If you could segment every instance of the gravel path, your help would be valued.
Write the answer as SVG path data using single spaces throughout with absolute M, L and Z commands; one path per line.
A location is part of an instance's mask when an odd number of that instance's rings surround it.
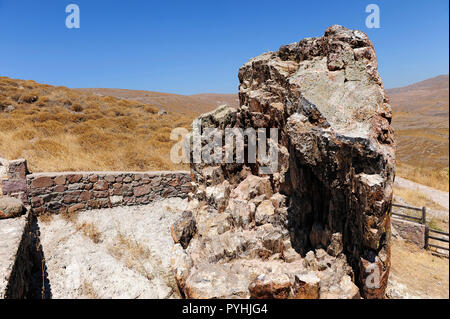
M 395 181 L 395 185 L 399 187 L 417 190 L 428 196 L 431 200 L 437 203 L 448 210 L 449 210 L 449 193 L 439 190 L 417 183 L 411 181 L 400 177 L 396 176 Z
M 54 216 L 49 220 L 40 217 L 39 223 L 41 235 L 41 241 L 45 255 L 48 277 L 53 298 L 177 298 L 177 294 L 170 268 L 170 253 L 173 243 L 170 233 L 170 226 L 181 214 L 188 201 L 178 198 L 172 198 L 156 202 L 146 206 L 122 207 L 81 212 L 72 219 L 64 218 L 60 215 Z

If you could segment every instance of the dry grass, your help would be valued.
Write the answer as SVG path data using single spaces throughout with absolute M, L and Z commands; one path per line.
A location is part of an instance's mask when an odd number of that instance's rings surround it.
M 83 222 L 80 224 L 79 222 L 76 226 L 76 230 L 79 231 L 85 236 L 90 239 L 95 243 L 97 244 L 101 242 L 101 234 L 98 229 L 93 223 Z
M 159 257 L 155 254 L 147 247 L 138 242 L 132 238 L 126 236 L 119 232 L 117 236 L 115 245 L 108 246 L 108 250 L 111 255 L 118 260 L 122 261 L 128 268 L 136 271 L 151 281 L 154 277 L 164 278 L 169 287 L 172 289 L 172 294 L 179 296 L 178 286 L 172 273 L 165 270 Z M 147 262 L 151 264 L 151 271 L 145 266 Z
M 396 174 L 399 176 L 415 182 L 435 188 L 444 191 L 449 191 L 449 167 L 442 168 L 436 167 L 418 166 L 409 165 L 401 163 L 397 163 Z
M 428 196 L 417 190 L 398 187 L 394 188 L 394 195 L 400 197 L 407 202 L 412 205 L 418 207 L 427 207 L 433 210 L 447 210 L 437 203 L 431 200 Z
M 81 289 L 83 296 L 90 299 L 100 299 L 100 297 L 96 291 L 91 283 L 85 279 L 82 284 Z
M 391 248 L 391 276 L 393 276 L 401 283 L 407 285 L 412 295 L 418 295 L 427 296 L 433 298 L 449 298 L 449 262 L 447 258 L 435 256 L 428 251 L 421 249 L 414 245 L 401 240 L 393 240 Z
M 116 244 L 107 248 L 112 256 L 119 260 L 123 261 L 128 268 L 136 271 L 145 277 L 149 280 L 153 279 L 155 275 L 151 272 L 147 271 L 145 266 L 145 262 L 150 259 L 152 254 L 149 249 L 138 242 L 126 236 L 119 232 L 116 239 Z
M 123 99 L 136 101 L 147 104 L 156 106 L 167 111 L 187 116 L 198 115 L 202 113 L 208 112 L 214 109 L 220 105 L 227 104 L 233 107 L 237 107 L 239 103 L 238 94 L 207 94 L 185 95 L 157 92 L 135 90 L 118 89 L 93 88 L 89 89 L 77 89 L 75 91 L 95 93 L 104 96 L 111 96 Z
M 76 225 L 78 224 L 79 211 L 74 211 L 76 212 L 70 212 L 72 213 L 67 212 L 60 214 L 61 217 L 68 222 L 69 222 Z
M 70 223 L 74 225 L 76 231 L 81 232 L 82 235 L 90 239 L 94 243 L 98 244 L 98 243 L 102 242 L 101 233 L 98 229 L 96 225 L 92 223 L 83 221 L 80 224 L 79 219 L 79 212 L 76 211 L 71 213 L 67 212 L 59 214 L 63 219 Z M 39 217 L 41 221 L 45 222 L 48 219 L 52 220 L 51 214 L 44 214 Z M 45 215 L 50 215 L 46 218 Z M 41 218 L 44 217 L 44 220 Z
M 392 124 L 395 130 L 395 136 L 397 144 L 396 156 L 398 161 L 397 170 L 398 175 L 407 179 L 448 192 L 449 187 L 449 89 L 448 74 L 413 84 L 407 87 L 387 90 L 393 113 Z
M 445 220 L 434 217 L 427 217 L 427 225 L 428 225 L 430 229 L 446 232 L 449 232 L 449 225 L 447 221 Z M 442 246 L 442 245 L 446 245 L 445 244 L 441 242 L 437 243 Z
M 424 167 L 441 168 L 448 167 L 449 151 L 449 144 L 448 142 L 449 132 L 448 128 L 435 128 L 440 125 L 431 121 L 427 123 L 430 127 L 429 128 L 407 129 L 400 129 L 395 131 L 395 135 L 397 144 L 397 148 L 396 155 L 398 160 L 403 163 L 417 167 Z
M 64 87 L 56 87 L 37 83 L 33 81 L 14 80 L 0 76 L 0 156 L 11 159 L 27 158 L 31 171 L 115 170 L 134 170 L 138 171 L 187 168 L 183 165 L 174 164 L 169 160 L 170 148 L 175 142 L 168 138 L 173 127 L 189 127 L 193 117 L 172 113 L 160 117 L 155 107 L 143 103 L 106 96 L 99 96 L 91 93 L 72 90 Z M 8 112 L 8 106 L 12 106 L 14 110 Z
M 46 224 L 50 223 L 53 219 L 54 215 L 53 213 L 46 213 L 48 212 L 41 214 L 39 216 L 39 222 L 45 223 Z

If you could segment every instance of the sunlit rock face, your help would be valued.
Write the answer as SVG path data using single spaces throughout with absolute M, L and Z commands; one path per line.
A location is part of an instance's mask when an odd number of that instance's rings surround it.
M 309 38 L 282 47 L 276 52 L 269 52 L 252 59 L 239 69 L 239 109 L 222 107 L 199 118 L 202 127 L 233 128 L 278 128 L 278 138 L 267 141 L 278 150 L 277 170 L 271 174 L 261 174 L 262 161 L 226 164 L 191 163 L 193 189 L 190 198 L 188 221 L 180 221 L 175 225 L 189 225 L 189 232 L 177 229 L 177 233 L 189 233 L 188 239 L 175 246 L 172 263 L 178 284 L 187 298 L 237 297 L 242 298 L 383 298 L 390 269 L 390 212 L 395 163 L 395 146 L 391 125 L 391 111 L 377 68 L 376 56 L 372 43 L 363 32 L 349 30 L 340 26 L 331 26 L 320 38 Z M 245 150 L 250 145 L 246 139 Z

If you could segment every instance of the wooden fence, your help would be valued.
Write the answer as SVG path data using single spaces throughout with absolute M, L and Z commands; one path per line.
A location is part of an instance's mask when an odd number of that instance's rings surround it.
M 449 247 L 440 246 L 436 244 L 430 243 L 430 240 L 432 240 L 449 243 L 449 233 L 430 228 L 426 222 L 426 207 L 421 208 L 403 205 L 397 204 L 392 204 L 392 207 L 397 207 L 421 212 L 421 217 L 414 216 L 393 212 L 391 207 L 391 214 L 399 217 L 403 219 L 419 223 L 425 225 L 425 249 L 432 247 L 438 249 L 446 250 L 449 251 Z M 437 236 L 442 235 L 439 237 Z

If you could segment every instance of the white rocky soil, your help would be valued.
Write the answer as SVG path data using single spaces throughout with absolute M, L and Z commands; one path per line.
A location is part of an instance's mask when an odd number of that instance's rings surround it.
M 47 220 L 41 216 L 39 223 L 43 248 L 52 298 L 175 298 L 179 296 L 171 274 L 169 255 L 173 242 L 170 233 L 170 227 L 180 216 L 186 205 L 186 200 L 174 198 L 154 202 L 146 206 L 126 207 L 86 211 L 66 219 L 61 215 L 54 216 Z

